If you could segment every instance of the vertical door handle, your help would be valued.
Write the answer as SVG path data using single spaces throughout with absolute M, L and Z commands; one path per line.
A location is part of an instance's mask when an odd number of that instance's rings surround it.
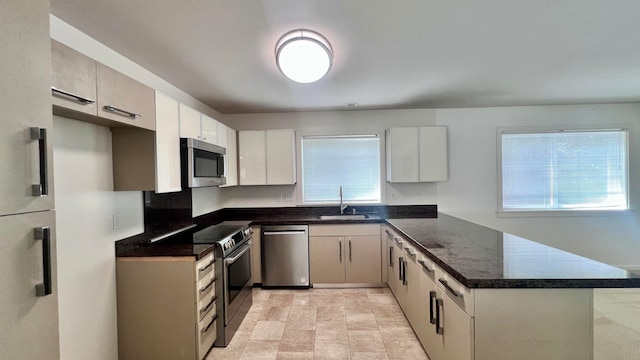
M 47 154 L 47 129 L 45 128 L 32 127 L 30 130 L 31 140 L 38 140 L 39 168 L 39 183 L 32 185 L 32 195 L 37 197 L 46 196 L 48 195 L 48 177 Z
M 43 264 L 43 283 L 37 284 L 36 287 L 36 296 L 46 296 L 52 293 L 51 264 L 51 235 L 49 227 L 39 227 L 34 229 L 34 240 L 42 240 Z
M 442 317 L 441 316 L 440 309 L 443 308 L 443 299 L 437 299 L 436 302 L 436 323 L 435 325 L 436 329 L 436 333 L 442 335 L 444 332 L 444 328 L 441 324 Z
M 339 240 L 339 260 L 341 264 L 342 261 L 342 242 L 343 241 Z
M 389 265 L 390 267 L 394 267 L 393 256 L 393 246 L 390 246 L 389 249 Z
M 351 241 L 349 238 L 348 242 L 349 246 L 349 262 L 352 262 L 352 248 Z
M 404 258 L 400 257 L 398 259 L 398 264 L 399 278 L 398 280 L 402 281 L 402 263 L 403 259 Z
M 436 291 L 430 291 L 429 294 L 429 318 L 430 324 L 435 324 L 436 320 L 434 316 L 434 307 L 437 294 Z
M 406 268 L 407 261 L 405 260 L 404 259 L 402 264 L 403 272 L 403 285 L 407 285 Z

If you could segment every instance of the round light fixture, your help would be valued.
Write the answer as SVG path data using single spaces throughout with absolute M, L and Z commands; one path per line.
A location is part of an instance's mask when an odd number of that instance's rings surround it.
M 318 33 L 310 30 L 303 29 L 299 29 L 288 32 L 280 38 L 276 45 L 276 63 L 279 69 L 285 76 L 294 81 L 300 83 L 311 83 L 319 80 L 327 74 L 332 65 L 333 55 L 333 51 L 327 39 Z

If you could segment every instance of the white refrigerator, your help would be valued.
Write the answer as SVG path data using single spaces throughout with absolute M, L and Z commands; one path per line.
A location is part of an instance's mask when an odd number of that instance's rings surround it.
M 0 360 L 40 360 L 59 359 L 58 312 L 56 274 L 56 250 L 52 152 L 51 136 L 52 131 L 49 18 L 49 0 L 1 0 L 0 5 L 0 117 Z

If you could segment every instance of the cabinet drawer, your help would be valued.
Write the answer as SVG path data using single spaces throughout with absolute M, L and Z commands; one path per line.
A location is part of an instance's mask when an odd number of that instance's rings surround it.
M 97 86 L 98 108 L 98 116 L 124 124 L 148 129 L 155 130 L 155 91 L 151 88 L 128 77 L 98 62 L 97 67 Z
M 214 270 L 214 262 L 215 262 L 213 253 L 211 253 L 200 260 L 195 264 L 196 274 L 196 281 L 198 281 L 205 275 Z
M 451 298 L 451 300 L 457 304 L 470 316 L 474 317 L 474 292 L 460 283 L 452 276 L 438 267 L 436 267 L 435 281 L 437 286 L 446 294 Z
M 217 314 L 213 311 L 211 311 L 199 322 L 197 326 L 198 342 L 198 359 L 203 359 L 215 341 L 217 336 Z
M 198 320 L 201 320 L 212 311 L 216 315 L 216 298 L 214 288 L 216 287 L 214 286 L 207 291 L 199 296 L 198 304 L 197 308 L 198 314 Z
M 309 225 L 309 236 L 333 236 L 366 235 L 380 236 L 380 224 L 351 224 L 347 225 L 339 224 L 333 224 L 329 225 Z

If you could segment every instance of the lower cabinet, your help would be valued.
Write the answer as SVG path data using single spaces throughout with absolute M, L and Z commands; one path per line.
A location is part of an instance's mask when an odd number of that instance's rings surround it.
M 416 250 L 412 243 L 391 230 L 386 234 L 387 268 L 388 273 L 387 282 L 414 331 L 431 360 L 450 360 L 567 359 L 593 359 L 593 318 L 592 289 L 519 288 L 515 289 L 490 288 L 474 289 L 467 288 L 438 266 L 429 258 Z
M 215 284 L 216 278 L 213 253 L 198 261 L 191 257 L 166 257 L 118 258 L 116 263 L 118 331 L 118 356 L 120 360 L 173 359 L 203 360 L 215 341 L 217 323 Z
M 380 233 L 380 224 L 358 224 L 356 225 L 311 225 L 309 229 L 310 239 L 310 279 L 312 284 L 382 284 Z
M 262 247 L 261 234 L 261 230 L 259 226 L 252 226 L 252 231 L 253 233 L 252 237 L 251 254 L 251 265 L 252 283 L 257 284 L 261 284 L 262 282 L 261 248 Z

